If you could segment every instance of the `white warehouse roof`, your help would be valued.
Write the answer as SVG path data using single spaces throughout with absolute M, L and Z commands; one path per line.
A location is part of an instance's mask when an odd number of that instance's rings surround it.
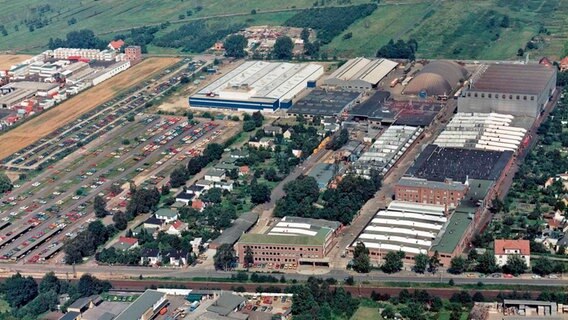
M 444 130 L 433 143 L 441 147 L 452 147 L 499 151 L 516 151 L 524 138 L 527 130 L 517 127 L 512 127 L 511 124 L 514 119 L 513 115 L 507 115 L 495 113 L 457 113 Z
M 371 85 L 376 85 L 380 81 L 398 65 L 398 63 L 387 59 L 374 59 L 372 60 L 360 57 L 360 58 L 351 59 L 344 64 L 329 76 L 324 82 L 325 84 L 334 85 L 340 84 L 341 82 L 356 81 L 364 81 Z

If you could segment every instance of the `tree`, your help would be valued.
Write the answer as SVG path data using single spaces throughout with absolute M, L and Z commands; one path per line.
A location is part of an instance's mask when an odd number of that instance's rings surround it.
M 386 273 L 393 273 L 398 272 L 402 270 L 403 264 L 402 260 L 404 256 L 404 252 L 400 251 L 398 252 L 390 251 L 386 254 L 385 259 L 385 261 L 381 267 L 382 271 Z
M 115 227 L 119 230 L 124 230 L 127 228 L 128 220 L 126 214 L 122 212 L 116 212 L 113 216 L 113 220 Z
M 310 32 L 308 28 L 303 28 L 301 32 L 300 37 L 304 42 L 304 44 L 308 42 L 309 42 L 309 40 Z
M 347 129 L 343 128 L 338 135 L 335 135 L 330 143 L 330 148 L 335 151 L 339 149 L 348 142 L 349 138 L 349 133 Z
M 188 177 L 188 173 L 186 169 L 182 166 L 178 166 L 171 172 L 170 177 L 170 184 L 173 188 L 177 188 L 181 186 L 185 185 Z
M 55 276 L 54 272 L 50 272 L 45 274 L 40 283 L 39 288 L 39 292 L 41 293 L 45 293 L 49 291 L 54 291 L 55 293 L 59 293 L 61 288 L 61 284 L 59 279 Z
M 110 190 L 113 195 L 117 195 L 121 193 L 122 191 L 121 185 L 113 183 L 110 187 Z
M 5 173 L 1 172 L 0 173 L 0 194 L 2 194 L 12 190 L 13 186 L 11 181 Z
M 221 203 L 222 201 L 223 190 L 220 188 L 212 188 L 207 191 L 200 196 L 201 200 L 211 203 Z
M 276 59 L 286 60 L 290 60 L 292 57 L 292 51 L 294 46 L 293 42 L 291 38 L 287 36 L 281 36 L 277 38 L 273 48 L 273 54 Z
M 77 284 L 77 292 L 80 297 L 87 297 L 95 294 L 99 294 L 107 291 L 113 287 L 108 281 L 102 281 L 93 276 L 89 274 L 83 274 L 79 280 Z
M 280 180 L 278 176 L 277 171 L 272 167 L 268 168 L 267 168 L 264 174 L 264 178 L 268 181 L 275 182 Z
M 435 251 L 433 255 L 430 257 L 428 267 L 428 271 L 432 273 L 436 273 L 440 265 L 439 255 L 438 251 Z
M 381 313 L 381 316 L 385 319 L 394 319 L 396 315 L 394 308 L 390 305 L 387 305 L 383 310 Z
M 255 204 L 259 204 L 269 202 L 271 198 L 271 193 L 270 188 L 265 184 L 257 183 L 253 185 L 251 185 L 251 190 L 250 188 L 251 198 L 251 202 Z
M 477 261 L 477 266 L 476 270 L 481 273 L 487 274 L 495 272 L 498 268 L 495 257 L 491 252 L 487 251 L 482 254 L 483 255 L 478 256 Z
M 519 48 L 517 52 L 517 56 L 520 57 L 524 56 L 524 50 L 523 48 Z
M 217 251 L 214 256 L 214 265 L 216 270 L 227 270 L 233 267 L 233 266 L 236 261 L 236 257 L 235 252 L 231 244 L 223 244 L 218 247 Z
M 38 294 L 38 286 L 34 279 L 30 276 L 25 278 L 19 273 L 17 273 L 10 277 L 4 282 L 3 286 L 3 290 L 5 293 L 5 298 L 9 305 L 13 308 L 19 308 L 34 299 Z
M 247 247 L 245 251 L 244 261 L 247 267 L 254 264 L 254 260 L 253 253 L 251 247 Z
M 353 257 L 353 268 L 356 272 L 361 273 L 369 273 L 371 269 L 370 259 L 369 255 L 369 251 L 363 242 L 358 242 L 354 250 Z
M 413 271 L 417 273 L 424 273 L 426 270 L 428 266 L 430 260 L 428 256 L 425 253 L 421 253 L 415 256 L 415 264 L 413 267 Z
M 484 302 L 485 300 L 485 299 L 482 293 L 478 291 L 472 296 L 472 300 L 475 302 Z
M 94 204 L 93 204 L 95 215 L 98 218 L 103 218 L 109 213 L 106 209 L 106 203 L 105 199 L 101 196 L 97 195 L 94 199 Z
M 519 255 L 515 254 L 514 255 L 510 255 L 507 259 L 507 263 L 503 266 L 503 271 L 514 275 L 517 276 L 525 272 L 527 268 L 527 265 L 523 257 Z
M 448 272 L 454 274 L 459 274 L 463 273 L 466 269 L 467 264 L 465 259 L 464 258 L 460 256 L 455 256 L 457 257 L 452 258 L 450 262 L 450 268 L 448 268 Z
M 504 15 L 501 21 L 500 26 L 503 28 L 509 28 L 510 24 L 510 20 L 508 15 Z
M 246 38 L 242 35 L 231 35 L 226 38 L 224 44 L 225 52 L 225 56 L 237 58 L 242 58 L 246 56 L 245 49 L 248 43 Z

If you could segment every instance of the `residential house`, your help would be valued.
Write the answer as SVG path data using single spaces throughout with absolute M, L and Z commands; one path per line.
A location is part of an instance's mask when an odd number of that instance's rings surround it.
M 274 150 L 275 145 L 274 144 L 274 138 L 263 137 L 258 141 L 249 141 L 248 144 L 251 147 L 257 149 L 261 148 L 267 149 Z
M 219 182 L 220 182 L 225 179 L 226 179 L 226 175 L 225 170 L 218 169 L 214 168 L 212 168 L 205 173 L 204 179 L 208 181 Z
M 155 217 L 158 219 L 162 220 L 166 223 L 170 223 L 178 219 L 178 213 L 170 209 L 164 208 L 162 208 L 155 212 Z
M 564 254 L 568 254 L 568 234 L 565 233 L 563 237 L 559 239 L 556 243 L 555 252 L 560 252 L 558 251 L 562 248 L 560 247 L 564 248 Z
M 83 313 L 83 312 L 100 304 L 102 301 L 101 297 L 97 295 L 92 295 L 92 296 L 80 298 L 78 299 L 70 305 L 67 309 L 70 312 L 74 312 Z
M 120 51 L 121 49 L 125 44 L 126 43 L 122 40 L 121 39 L 112 41 L 108 44 L 108 48 L 115 51 Z
M 209 190 L 213 188 L 218 188 L 229 191 L 229 192 L 233 190 L 233 181 L 222 181 L 218 182 L 209 180 L 203 180 L 196 181 L 196 185 L 204 187 L 205 191 Z
M 195 238 L 189 242 L 192 248 L 192 252 L 196 253 L 197 255 L 199 252 L 199 248 L 202 243 L 202 238 Z
M 179 220 L 177 220 L 173 222 L 166 231 L 167 234 L 173 235 L 180 236 L 182 232 L 187 230 L 188 228 L 187 224 Z
M 518 255 L 522 257 L 525 261 L 527 266 L 530 266 L 530 240 L 518 240 L 496 239 L 494 242 L 494 246 L 495 258 L 499 266 L 504 266 L 507 262 L 509 257 L 513 255 Z
M 216 165 L 215 164 L 215 169 L 224 170 L 225 172 L 230 171 L 238 168 L 237 167 L 235 164 L 231 163 L 220 163 Z
M 154 232 L 162 228 L 164 221 L 160 219 L 156 218 L 157 217 L 153 215 L 144 221 L 143 226 L 143 228 L 148 229 L 149 229 L 153 232 Z
M 185 266 L 188 264 L 189 260 L 189 251 L 185 250 L 169 250 L 162 253 L 163 258 L 164 261 L 169 263 L 169 265 L 178 267 L 181 266 Z
M 303 152 L 302 150 L 298 149 L 294 149 L 293 148 L 292 153 L 296 158 L 300 158 L 302 156 Z
M 568 71 L 568 56 L 562 59 L 559 64 L 561 72 Z
M 294 131 L 292 128 L 290 128 L 283 133 L 283 138 L 285 139 L 289 139 L 287 140 L 291 139 L 291 137 Z
M 246 158 L 249 156 L 249 152 L 246 150 L 235 150 L 231 152 L 229 157 L 235 159 L 241 159 Z
M 198 212 L 202 212 L 204 210 L 205 206 L 204 202 L 203 201 L 199 199 L 196 199 L 192 201 L 192 205 L 191 205 L 193 209 L 197 210 Z
M 264 133 L 271 136 L 274 136 L 278 134 L 282 134 L 283 132 L 283 131 L 282 127 L 269 125 L 269 126 L 264 127 Z
M 138 239 L 136 238 L 130 237 L 120 236 L 118 242 L 112 246 L 118 250 L 125 251 L 133 249 L 139 246 Z
M 250 169 L 249 166 L 245 165 L 240 167 L 239 168 L 239 175 L 241 176 L 245 176 L 249 174 L 250 173 Z
M 148 265 L 153 266 L 158 264 L 162 262 L 162 257 L 158 249 L 153 249 L 143 248 L 140 253 L 141 257 L 140 265 Z
M 195 195 L 193 194 L 188 193 L 184 191 L 181 192 L 177 194 L 175 200 L 177 201 L 175 202 L 180 202 L 186 204 L 184 205 L 189 205 L 189 204 L 195 197 Z

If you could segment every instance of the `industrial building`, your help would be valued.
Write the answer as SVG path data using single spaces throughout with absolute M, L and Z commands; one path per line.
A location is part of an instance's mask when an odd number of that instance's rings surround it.
M 403 177 L 395 184 L 395 198 L 400 201 L 430 204 L 442 205 L 448 208 L 456 208 L 465 195 L 468 189 L 468 183 L 463 183 L 449 179 L 442 182 L 434 181 L 429 181 L 425 179 L 407 177 Z
M 119 314 L 113 319 L 118 320 L 129 320 L 136 319 L 147 320 L 152 319 L 156 317 L 163 307 L 167 306 L 168 302 L 166 294 L 164 293 L 153 290 L 146 290 L 143 294 L 138 297 L 131 305 Z
M 372 145 L 367 152 L 363 153 L 356 163 L 354 163 L 353 168 L 357 174 L 368 177 L 370 177 L 372 169 L 382 174 L 386 174 L 388 171 L 405 152 L 409 149 L 412 144 L 422 133 L 423 129 L 418 127 L 402 126 L 393 125 L 386 129 L 376 141 Z
M 403 94 L 407 95 L 418 96 L 425 98 L 432 96 L 436 97 L 445 96 L 445 97 L 449 96 L 461 86 L 467 79 L 469 74 L 465 68 L 457 63 L 452 61 L 433 61 L 424 66 L 403 90 Z
M 299 115 L 310 116 L 339 116 L 354 106 L 359 101 L 361 94 L 357 92 L 323 90 L 322 90 L 314 90 L 294 103 L 287 113 L 295 116 Z
M 405 253 L 407 260 L 413 260 L 415 255 L 422 253 L 425 254 L 429 251 L 434 241 L 439 234 L 448 220 L 445 207 L 441 205 L 424 204 L 396 201 L 392 201 L 387 209 L 380 209 L 352 244 L 349 250 L 351 251 L 360 241 L 369 249 L 371 259 L 380 261 L 389 251 L 401 251 Z
M 471 179 L 489 180 L 493 181 L 497 180 L 510 164 L 513 157 L 513 152 L 509 151 L 504 152 L 483 150 L 455 148 L 445 148 L 433 144 L 427 146 L 415 161 L 412 167 L 407 171 L 406 176 L 421 178 L 428 180 L 444 182 L 447 178 L 456 181 L 464 181 Z
M 332 249 L 335 236 L 341 229 L 341 225 L 339 222 L 317 219 L 313 219 L 297 217 L 285 217 L 273 224 L 269 231 L 263 234 L 243 234 L 237 243 L 237 254 L 239 258 L 239 263 L 244 264 L 244 259 L 247 248 L 251 248 L 253 255 L 254 263 L 266 263 L 291 265 L 308 264 L 328 265 L 329 261 L 326 258 L 327 253 Z
M 511 126 L 515 116 L 493 113 L 457 113 L 438 137 L 434 143 L 441 147 L 447 147 L 466 148 L 497 151 L 511 151 L 515 152 L 524 140 L 526 133 L 525 129 Z
M 345 90 L 353 90 L 357 91 L 368 90 L 376 88 L 380 81 L 392 71 L 399 63 L 385 59 L 374 59 L 372 60 L 360 57 L 348 61 L 331 74 L 328 78 L 324 80 L 324 85 L 334 87 L 341 88 Z
M 315 82 L 323 75 L 324 71 L 322 65 L 303 63 L 269 62 L 261 61 L 247 61 L 199 91 L 189 98 L 190 107 L 199 108 L 217 108 L 226 109 L 274 111 L 280 108 L 288 109 L 292 104 L 293 99 L 303 90 L 309 86 L 315 86 Z
M 314 178 L 317 182 L 318 186 L 321 190 L 325 190 L 332 179 L 340 172 L 344 165 L 332 163 L 319 163 L 314 166 L 308 173 L 307 175 Z
M 472 76 L 471 80 L 461 93 L 458 99 L 458 112 L 475 113 L 489 113 L 493 112 L 534 118 L 538 117 L 555 91 L 556 86 L 557 68 L 538 64 L 491 64 L 481 66 L 479 70 Z

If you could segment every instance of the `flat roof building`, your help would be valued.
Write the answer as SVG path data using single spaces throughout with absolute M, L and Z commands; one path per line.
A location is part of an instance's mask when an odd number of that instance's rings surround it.
M 509 64 L 505 63 L 484 65 L 473 75 L 470 82 L 464 89 L 458 99 L 458 112 L 477 113 L 489 113 L 493 112 L 534 118 L 538 117 L 555 91 L 557 72 L 556 68 L 538 64 Z
M 315 81 L 323 75 L 323 66 L 315 64 L 255 61 L 247 61 L 199 91 L 189 98 L 190 107 L 211 108 L 234 109 L 249 111 L 251 110 L 274 111 L 280 108 L 289 108 L 294 98 L 307 87 L 308 82 Z
M 406 176 L 421 178 L 433 181 L 443 181 L 450 179 L 457 181 L 466 181 L 466 179 L 497 180 L 505 169 L 509 164 L 514 153 L 510 151 L 503 151 L 505 152 L 483 150 L 456 148 L 446 148 L 431 144 L 426 147 L 415 161 L 412 167 L 407 171 Z
M 361 95 L 359 92 L 338 91 L 318 90 L 313 90 L 304 97 L 295 102 L 292 107 L 288 110 L 288 114 L 297 115 L 320 116 L 338 116 L 345 111 L 346 111 L 356 105 Z
M 388 208 L 379 210 L 374 217 L 354 241 L 350 248 L 350 252 L 360 241 L 369 249 L 371 259 L 381 259 L 389 251 L 400 251 L 404 252 L 407 260 L 412 260 L 415 255 L 422 253 L 426 254 L 441 231 L 448 220 L 446 216 L 446 208 L 441 205 L 436 205 L 394 201 L 389 204 Z
M 438 137 L 433 143 L 441 147 L 449 147 L 466 148 L 495 151 L 510 151 L 514 152 L 518 149 L 526 135 L 526 129 L 511 126 L 515 116 L 493 113 L 457 113 Z
M 338 87 L 347 90 L 368 90 L 377 87 L 380 81 L 388 75 L 391 71 L 397 67 L 398 63 L 387 59 L 372 59 L 372 60 L 360 57 L 348 61 L 331 74 L 328 78 L 324 80 L 324 85 L 329 86 Z
M 286 264 L 294 265 L 305 263 L 328 264 L 326 256 L 333 246 L 334 237 L 341 227 L 339 222 L 317 219 L 313 219 L 297 217 L 285 217 L 276 223 L 264 234 L 254 234 L 250 233 L 242 235 L 237 244 L 237 254 L 239 258 L 239 263 L 244 264 L 244 259 L 247 248 L 251 249 L 253 253 L 254 263 L 263 263 Z
M 407 126 L 399 126 L 393 125 L 386 129 L 378 139 L 373 144 L 368 151 L 362 154 L 358 160 L 353 166 L 354 171 L 358 174 L 363 176 L 370 177 L 371 171 L 376 170 L 382 174 L 386 174 L 388 171 L 396 162 L 410 147 L 415 140 L 419 137 L 423 130 L 422 128 Z
M 216 249 L 223 244 L 227 244 L 234 245 L 244 233 L 248 231 L 255 225 L 258 220 L 258 214 L 253 212 L 250 212 L 243 214 L 237 219 L 233 222 L 232 226 L 222 232 L 220 236 L 213 240 L 209 246 L 212 249 Z
M 124 310 L 113 319 L 116 320 L 149 320 L 154 318 L 160 311 L 163 307 L 167 305 L 168 301 L 165 293 L 160 292 L 153 290 L 146 290 L 143 294 L 136 299 L 129 307 Z
M 429 204 L 442 205 L 448 208 L 453 208 L 457 207 L 468 189 L 468 183 L 463 183 L 449 179 L 445 180 L 444 182 L 434 181 L 429 181 L 425 179 L 407 177 L 403 177 L 395 184 L 395 196 L 396 200 L 410 202 Z

